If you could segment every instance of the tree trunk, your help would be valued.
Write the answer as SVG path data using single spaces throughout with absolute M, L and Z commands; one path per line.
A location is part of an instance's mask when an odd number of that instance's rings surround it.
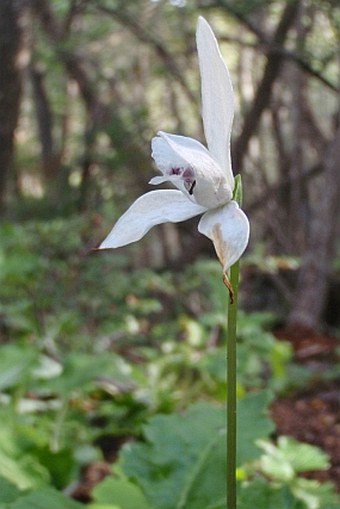
M 0 213 L 4 210 L 6 195 L 6 186 L 12 162 L 14 145 L 14 133 L 18 121 L 20 102 L 22 83 L 22 71 L 25 61 L 23 50 L 23 21 L 26 8 L 26 4 L 25 0 L 1 0 L 0 5 L 0 116 L 1 120 L 0 127 Z
M 117 105 L 108 104 L 99 97 L 96 82 L 87 70 L 85 57 L 72 52 L 73 51 L 62 46 L 62 31 L 55 16 L 50 4 L 47 0 L 34 0 L 33 5 L 36 13 L 41 22 L 43 28 L 46 33 L 54 45 L 61 62 L 70 78 L 76 82 L 91 122 L 94 134 L 103 129 L 107 129 L 112 145 L 122 156 L 122 160 L 125 159 L 126 165 L 132 168 L 138 167 L 140 171 L 134 174 L 137 183 L 143 190 L 145 187 L 145 176 L 143 169 L 149 170 L 150 166 L 150 160 L 149 155 L 136 133 L 132 133 L 127 127 Z M 118 105 L 120 98 L 112 85 L 112 93 L 115 97 Z
M 36 112 L 37 124 L 41 149 L 41 156 L 44 179 L 47 187 L 55 185 L 56 176 L 58 175 L 58 167 L 60 162 L 55 150 L 53 136 L 53 117 L 44 81 L 44 74 L 38 67 L 32 65 L 30 69 L 30 75 Z
M 329 285 L 329 278 L 332 257 L 336 239 L 335 234 L 338 219 L 340 190 L 339 168 L 340 154 L 340 127 L 338 127 L 334 138 L 331 142 L 326 152 L 323 164 L 324 171 L 314 186 L 315 195 L 309 234 L 307 251 L 303 259 L 291 312 L 288 320 L 289 326 L 299 326 L 312 329 L 317 328 L 320 324 Z
M 290 88 L 291 98 L 292 145 L 291 158 L 291 163 L 288 168 L 289 175 L 292 181 L 296 181 L 295 185 L 290 186 L 288 200 L 288 222 L 287 220 L 289 244 L 293 247 L 292 254 L 300 256 L 305 252 L 306 246 L 306 227 L 308 223 L 308 211 L 309 207 L 307 191 L 307 187 L 301 177 L 305 172 L 306 160 L 305 156 L 306 150 L 306 130 L 305 126 L 306 122 L 302 105 L 308 95 L 308 84 L 307 77 L 298 66 L 289 66 L 287 75 L 288 89 Z M 300 6 L 295 25 L 295 42 L 296 48 L 299 53 L 304 50 L 305 39 L 308 29 L 302 24 L 302 18 L 307 16 L 306 8 L 303 2 Z

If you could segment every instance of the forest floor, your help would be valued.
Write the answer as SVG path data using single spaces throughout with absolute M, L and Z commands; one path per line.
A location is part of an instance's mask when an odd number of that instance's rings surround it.
M 340 372 L 338 378 L 328 381 L 316 379 L 312 386 L 303 391 L 276 400 L 273 404 L 271 409 L 272 417 L 276 424 L 278 434 L 291 436 L 301 441 L 315 445 L 323 449 L 329 455 L 331 464 L 329 469 L 325 471 L 317 471 L 310 473 L 308 477 L 324 481 L 328 480 L 334 483 L 340 493 Z M 339 359 L 337 359 L 337 349 L 339 345 L 338 339 L 328 335 L 318 335 L 306 330 L 286 329 L 275 332 L 278 338 L 290 341 L 294 349 L 295 358 L 298 362 L 306 364 L 316 372 L 320 371 L 320 367 L 331 369 Z
M 310 472 L 305 477 L 323 482 L 332 481 L 340 494 L 340 372 L 339 377 L 333 378 L 329 381 L 315 377 L 314 383 L 304 390 L 276 399 L 271 407 L 271 414 L 276 426 L 276 434 L 290 436 L 307 443 L 320 447 L 330 456 L 330 469 Z M 285 329 L 274 332 L 277 337 L 289 342 L 293 345 L 295 360 L 318 372 L 323 371 L 338 365 L 337 350 L 339 346 L 339 339 L 328 335 L 317 335 L 305 330 L 295 330 Z M 98 444 L 103 452 L 104 460 L 91 463 L 84 468 L 80 481 L 72 492 L 73 498 L 87 503 L 91 498 L 91 493 L 94 486 L 110 473 L 110 464 L 116 460 L 120 448 L 129 437 L 122 437 L 118 439 L 114 436 L 105 436 L 98 440 Z

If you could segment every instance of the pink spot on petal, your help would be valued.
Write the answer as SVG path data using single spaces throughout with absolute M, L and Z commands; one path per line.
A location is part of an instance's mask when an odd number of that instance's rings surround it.
M 172 175 L 181 175 L 182 169 L 178 167 L 173 167 L 172 169 L 171 167 L 169 174 Z
M 183 170 L 182 176 L 186 182 L 192 182 L 194 177 L 194 173 L 192 169 L 193 168 L 187 168 Z

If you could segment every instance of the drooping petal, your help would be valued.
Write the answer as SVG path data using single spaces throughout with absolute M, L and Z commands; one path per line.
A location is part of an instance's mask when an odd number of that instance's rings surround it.
M 200 232 L 212 240 L 218 257 L 222 265 L 224 271 L 228 270 L 242 255 L 248 243 L 249 237 L 249 222 L 247 217 L 234 200 L 217 209 L 207 211 L 202 217 L 199 223 L 198 228 Z
M 233 175 L 231 166 L 230 149 L 230 136 L 234 113 L 234 96 L 231 81 L 228 70 L 222 58 L 216 38 L 210 26 L 203 17 L 199 17 L 197 27 L 196 38 L 201 81 L 202 115 L 205 135 L 209 151 L 226 173 L 229 186 L 233 189 Z
M 117 248 L 139 240 L 155 225 L 167 222 L 180 222 L 205 212 L 206 208 L 191 202 L 180 191 L 174 190 L 158 190 L 149 192 L 139 197 L 122 216 L 118 220 L 109 234 L 101 244 L 98 249 Z
M 157 184 L 167 180 L 173 182 L 173 184 L 186 194 L 187 198 L 207 208 L 215 208 L 229 202 L 232 196 L 232 189 L 228 183 L 225 174 L 204 146 L 194 139 L 182 136 L 165 133 L 160 131 L 156 137 L 152 139 L 152 155 L 159 170 L 163 173 L 163 177 L 156 177 L 149 182 Z

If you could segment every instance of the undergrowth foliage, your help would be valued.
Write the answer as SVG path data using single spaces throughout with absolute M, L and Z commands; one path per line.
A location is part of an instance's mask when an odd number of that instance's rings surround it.
M 225 349 L 224 345 L 226 293 L 220 281 L 220 268 L 217 262 L 202 260 L 178 273 L 141 268 L 131 271 L 130 256 L 101 254 L 101 261 L 82 246 L 93 245 L 91 221 L 87 218 L 70 218 L 43 222 L 32 221 L 21 225 L 0 225 L 0 339 L 0 509 L 32 509 L 38 507 L 75 509 L 84 505 L 71 498 L 73 487 L 81 478 L 81 467 L 105 460 L 111 464 L 111 473 L 88 492 L 89 509 L 217 509 L 225 507 Z M 267 314 L 241 314 L 239 322 L 238 353 L 238 484 L 240 509 L 267 508 L 284 509 L 335 509 L 339 503 L 332 486 L 303 478 L 300 473 L 327 468 L 328 460 L 325 454 L 316 448 L 283 436 L 277 437 L 268 409 L 275 396 L 296 387 L 302 378 L 307 381 L 310 373 L 293 363 L 289 345 L 274 338 L 269 331 L 275 317 Z M 102 446 L 104 436 L 124 445 L 111 454 Z

